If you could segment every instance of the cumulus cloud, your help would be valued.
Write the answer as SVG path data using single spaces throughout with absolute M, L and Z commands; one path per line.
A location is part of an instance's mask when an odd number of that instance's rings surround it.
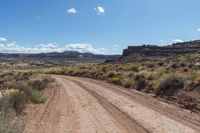
M 0 52 L 3 53 L 41 53 L 56 52 L 61 52 L 65 51 L 65 49 L 61 47 L 60 47 L 55 43 L 41 44 L 36 47 L 26 47 L 22 45 L 18 44 L 15 42 L 10 42 L 12 43 L 2 44 L 0 42 L 0 49 L 1 47 Z
M 3 41 L 5 42 L 0 42 L 0 53 L 42 53 L 57 52 L 72 51 L 76 51 L 84 53 L 87 52 L 97 54 L 111 54 L 104 48 L 97 48 L 91 45 L 92 44 L 85 43 L 67 44 L 61 47 L 57 43 L 53 43 L 41 44 L 35 47 L 30 47 L 24 46 L 13 41 L 14 42 L 7 42 Z
M 75 14 L 79 12 L 74 8 L 71 8 L 66 11 L 70 14 Z
M 175 40 L 171 40 L 176 43 L 180 43 L 185 42 L 183 40 L 179 39 L 173 39 Z
M 69 51 L 75 51 L 84 52 L 82 53 L 86 52 L 98 54 L 105 54 L 108 52 L 103 48 L 96 48 L 89 44 L 85 43 L 79 43 L 75 44 L 69 44 L 65 45 L 65 49 Z
M 199 28 L 196 30 L 200 32 L 200 28 Z
M 105 9 L 101 6 L 97 6 L 99 7 L 94 8 L 98 15 L 103 15 L 105 13 Z
M 7 39 L 3 37 L 0 37 L 0 42 L 4 42 L 8 40 Z

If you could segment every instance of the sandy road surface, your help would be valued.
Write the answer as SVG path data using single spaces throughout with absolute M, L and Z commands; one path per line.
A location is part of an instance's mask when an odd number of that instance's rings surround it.
M 191 133 L 200 131 L 200 115 L 162 103 L 154 99 L 139 93 L 133 91 L 129 91 L 113 85 L 100 81 L 82 78 L 63 76 L 53 76 L 59 86 L 49 92 L 49 100 L 43 105 L 28 109 L 27 114 L 27 123 L 24 132 L 31 133 L 129 133 L 157 132 L 168 133 Z

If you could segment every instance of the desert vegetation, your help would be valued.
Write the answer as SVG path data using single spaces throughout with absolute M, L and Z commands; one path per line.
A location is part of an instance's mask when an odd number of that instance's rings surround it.
M 163 60 L 145 61 L 141 62 L 137 61 L 133 63 L 109 63 L 94 65 L 74 65 L 62 68 L 53 68 L 44 70 L 45 73 L 64 75 L 78 76 L 102 80 L 118 85 L 122 86 L 129 89 L 135 89 L 143 92 L 150 93 L 154 94 L 155 97 L 163 99 L 167 101 L 174 102 L 180 106 L 186 108 L 190 109 L 194 111 L 200 111 L 200 97 L 199 93 L 200 81 L 200 61 L 197 55 L 186 54 L 188 55 L 181 55 L 167 58 Z
M 31 72 L 24 72 L 14 71 L 10 72 L 10 71 L 5 72 L 5 71 L 0 73 L 0 133 L 15 133 L 22 132 L 23 128 L 23 122 L 17 117 L 20 116 L 23 112 L 23 111 L 28 103 L 32 102 L 33 103 L 39 104 L 40 103 L 44 103 L 46 98 L 43 93 L 44 93 L 44 89 L 49 87 L 53 80 L 49 77 L 42 75 L 34 74 Z

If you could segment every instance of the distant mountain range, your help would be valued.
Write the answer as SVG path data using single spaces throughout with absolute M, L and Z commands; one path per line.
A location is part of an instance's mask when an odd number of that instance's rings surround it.
M 54 59 L 71 60 L 102 60 L 115 59 L 120 57 L 120 55 L 104 55 L 89 53 L 81 53 L 77 51 L 67 51 L 63 52 L 59 52 L 61 53 L 57 52 L 45 53 L 29 54 L 25 53 L 0 53 L 0 58 L 6 58 L 6 59 L 10 58 L 15 59 L 29 59 L 27 58 L 34 59 Z
M 186 54 L 200 52 L 200 40 L 194 40 L 196 41 L 191 41 L 179 43 L 175 43 L 170 45 L 165 46 L 151 45 L 132 46 L 128 46 L 128 48 L 123 50 L 123 54 L 121 55 L 104 55 L 89 53 L 81 53 L 77 51 L 54 52 L 48 53 L 27 54 L 23 53 L 0 53 L 0 59 L 9 59 L 30 60 L 28 59 L 35 60 L 56 61 L 83 61 L 87 60 L 90 61 L 94 61 L 99 60 L 109 62 L 129 62 L 139 60 L 153 59 L 157 58 L 160 59 L 164 59 L 165 57 L 183 54 Z

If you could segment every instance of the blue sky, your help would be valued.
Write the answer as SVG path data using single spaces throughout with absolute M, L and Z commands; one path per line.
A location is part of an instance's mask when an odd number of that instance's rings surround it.
M 0 52 L 30 52 L 34 53 L 39 52 L 49 52 L 56 51 L 60 52 L 66 50 L 77 50 L 81 52 L 90 52 L 104 54 L 120 54 L 128 45 L 151 44 L 155 44 L 164 45 L 176 42 L 200 39 L 200 0 L 116 0 L 38 0 L 1 0 L 0 9 Z

